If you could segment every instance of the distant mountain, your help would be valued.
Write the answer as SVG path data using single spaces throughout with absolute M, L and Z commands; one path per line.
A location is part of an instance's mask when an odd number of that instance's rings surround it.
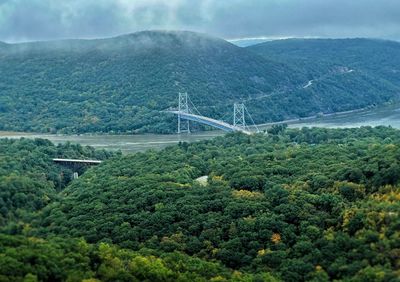
M 349 110 L 397 99 L 400 91 L 394 72 L 391 80 L 383 75 L 390 67 L 384 58 L 379 65 L 380 56 L 376 54 L 368 69 L 348 60 L 339 61 L 334 55 L 328 56 L 324 47 L 313 46 L 301 47 L 309 41 L 288 40 L 268 42 L 246 48 L 241 48 L 218 38 L 191 32 L 161 31 L 146 31 L 112 38 L 92 40 L 69 40 L 15 44 L 9 44 L 4 48 L 0 48 L 0 130 L 12 130 L 73 133 L 100 132 L 175 132 L 175 118 L 160 111 L 176 106 L 178 93 L 186 90 L 202 114 L 231 121 L 233 103 L 239 101 L 245 102 L 257 123 L 307 116 L 322 112 Z M 375 44 L 385 46 L 398 43 L 361 40 L 359 46 Z M 369 59 L 363 48 L 352 48 L 354 54 L 360 58 Z M 341 43 L 342 49 L 348 49 L 347 42 L 331 40 L 334 45 Z M 372 72 L 373 64 L 378 71 Z M 314 57 L 312 48 L 316 48 Z

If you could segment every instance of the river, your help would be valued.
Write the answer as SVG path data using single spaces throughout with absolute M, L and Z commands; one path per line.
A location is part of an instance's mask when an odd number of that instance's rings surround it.
M 0 132 L 0 138 L 18 138 L 22 137 L 31 138 L 43 138 L 48 139 L 54 143 L 64 143 L 68 141 L 72 143 L 79 143 L 82 145 L 89 145 L 99 149 L 116 150 L 120 150 L 124 153 L 132 153 L 142 151 L 149 149 L 160 149 L 179 142 L 191 142 L 209 139 L 224 135 L 223 131 L 215 130 L 217 131 L 197 132 L 189 134 L 173 135 L 150 134 L 132 135 L 57 135 L 28 133 Z M 400 105 L 392 105 L 381 107 L 363 111 L 322 117 L 290 122 L 288 126 L 294 128 L 309 127 L 315 127 L 338 128 L 368 126 L 376 126 L 381 125 L 390 126 L 400 129 Z
M 115 150 L 121 150 L 123 154 L 144 151 L 150 149 L 160 149 L 170 145 L 176 144 L 180 142 L 191 142 L 209 139 L 224 135 L 224 131 L 207 131 L 205 132 L 197 132 L 189 134 L 174 134 L 170 135 L 154 134 L 126 135 L 66 135 L 44 134 L 23 133 L 9 132 L 0 132 L 0 138 L 19 138 L 23 137 L 28 138 L 41 138 L 48 139 L 56 144 L 65 142 L 78 143 L 84 146 L 87 145 L 100 149 Z
M 392 105 L 379 107 L 367 110 L 356 112 L 350 112 L 343 114 L 333 115 L 312 119 L 295 122 L 289 125 L 291 127 L 315 127 L 338 128 L 360 127 L 363 126 L 380 126 L 378 125 L 391 126 L 400 129 L 400 105 L 398 104 L 396 105 Z

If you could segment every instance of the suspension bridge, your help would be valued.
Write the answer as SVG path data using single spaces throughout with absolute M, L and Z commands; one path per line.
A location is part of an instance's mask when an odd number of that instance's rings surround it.
M 193 121 L 213 127 L 219 129 L 229 132 L 236 131 L 242 132 L 249 135 L 259 131 L 246 107 L 243 103 L 235 103 L 233 111 L 233 124 L 223 121 L 204 116 L 198 111 L 196 107 L 191 101 L 187 93 L 179 93 L 178 110 L 168 110 L 167 112 L 177 115 L 178 119 L 178 133 L 182 133 L 185 132 L 190 133 L 190 125 L 189 121 Z M 255 130 L 255 131 L 250 128 L 247 124 L 245 119 L 246 113 L 252 122 L 252 126 Z

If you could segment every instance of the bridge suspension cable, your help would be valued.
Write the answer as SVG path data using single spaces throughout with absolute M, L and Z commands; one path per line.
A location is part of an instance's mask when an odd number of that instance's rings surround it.
M 257 133 L 261 132 L 260 131 L 253 119 L 250 113 L 247 109 L 247 107 L 245 107 L 245 110 L 250 119 L 252 123 L 254 128 L 255 128 Z
M 190 98 L 191 97 L 187 95 L 187 92 L 186 94 L 188 98 L 188 100 L 191 105 L 195 111 L 195 114 L 197 114 L 201 116 L 203 115 L 198 111 L 198 110 L 196 106 L 194 104 Z

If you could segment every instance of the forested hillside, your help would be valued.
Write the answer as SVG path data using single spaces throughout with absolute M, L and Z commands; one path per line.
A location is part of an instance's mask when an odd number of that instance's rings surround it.
M 170 133 L 176 131 L 174 117 L 161 111 L 176 106 L 178 92 L 186 91 L 202 114 L 232 122 L 232 106 L 234 102 L 244 102 L 257 123 L 272 121 L 361 108 L 390 101 L 397 101 L 400 88 L 397 74 L 398 69 L 399 43 L 368 40 L 345 41 L 334 40 L 316 44 L 312 42 L 301 44 L 296 41 L 266 43 L 247 48 L 240 48 L 223 40 L 202 34 L 183 32 L 147 31 L 108 39 L 88 40 L 72 40 L 0 45 L 0 130 L 10 130 L 73 133 L 96 132 L 159 132 Z
M 320 95 L 328 88 L 332 95 L 327 99 L 333 99 L 346 97 L 349 108 L 353 104 L 357 104 L 357 99 L 363 99 L 367 104 L 380 103 L 387 99 L 395 99 L 399 98 L 400 74 L 400 43 L 391 41 L 364 39 L 289 39 L 266 42 L 247 47 L 246 49 L 271 60 L 287 64 L 309 78 L 309 82 L 303 86 L 310 95 L 322 98 L 321 103 L 326 97 Z M 390 98 L 390 92 L 384 89 L 392 89 L 395 93 L 394 97 Z M 341 83 L 333 83 L 339 79 Z M 336 102 L 341 105 L 344 101 Z
M 14 217 L 4 217 L 0 247 L 0 279 L 13 281 L 28 277 L 51 281 L 82 278 L 96 278 L 102 281 L 130 281 L 134 280 L 165 281 L 209 280 L 216 281 L 326 281 L 330 280 L 359 281 L 395 281 L 399 277 L 400 225 L 400 145 L 400 131 L 386 127 L 350 129 L 313 129 L 289 130 L 282 126 L 275 126 L 268 136 L 261 134 L 250 136 L 234 134 L 192 144 L 184 143 L 169 147 L 159 152 L 151 151 L 124 156 L 116 156 L 89 170 L 60 191 L 53 200 L 32 211 L 29 223 L 25 221 L 23 228 L 9 228 L 16 225 Z M 207 184 L 196 181 L 199 176 L 208 176 Z M 14 203 L 16 199 L 4 194 L 2 200 Z M 9 140 L 2 146 L 15 146 Z
M 397 74 L 400 72 L 399 64 L 400 62 L 400 43 L 391 41 L 366 39 L 289 39 L 285 40 L 279 40 L 266 42 L 248 47 L 246 48 L 267 58 L 279 61 L 291 63 L 294 62 L 303 63 L 305 68 L 317 67 L 319 64 L 324 63 L 332 66 L 340 64 L 346 66 L 350 69 L 361 71 L 373 76 L 379 76 L 397 84 L 399 83 L 399 78 Z M 304 64 L 311 64 L 307 66 Z

